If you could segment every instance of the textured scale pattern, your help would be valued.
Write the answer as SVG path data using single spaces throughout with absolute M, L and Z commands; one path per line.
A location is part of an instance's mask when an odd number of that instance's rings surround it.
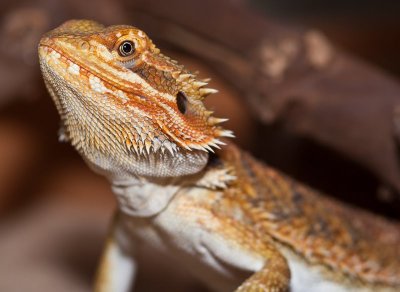
M 225 120 L 212 117 L 212 112 L 205 110 L 202 100 L 205 96 L 217 92 L 213 89 L 206 88 L 207 82 L 196 79 L 196 75 L 189 72 L 172 60 L 162 55 L 147 36 L 136 28 L 128 26 L 113 26 L 106 28 L 99 24 L 89 21 L 70 21 L 50 32 L 51 38 L 42 37 L 40 49 L 44 51 L 50 62 L 57 62 L 60 70 L 67 71 L 61 77 L 63 81 L 67 81 L 70 89 L 86 87 L 86 92 L 93 92 L 96 96 L 83 102 L 102 102 L 106 105 L 112 105 L 115 111 L 129 111 L 134 110 L 143 122 L 135 122 L 136 128 L 134 132 L 120 133 L 116 130 L 113 136 L 119 140 L 123 139 L 127 147 L 137 152 L 148 151 L 157 151 L 168 147 L 158 147 L 154 145 L 155 137 L 161 137 L 158 142 L 162 143 L 165 135 L 174 143 L 185 149 L 197 149 L 207 151 L 221 143 L 218 138 L 224 136 L 232 136 L 231 132 L 216 125 Z M 134 39 L 136 50 L 133 57 L 118 57 L 113 49 L 125 38 Z M 181 114 L 176 105 L 176 96 L 180 91 L 185 93 L 189 101 L 187 114 Z M 150 125 L 148 133 L 137 129 L 138 125 Z M 95 146 L 102 147 L 101 142 L 97 136 L 97 141 L 91 141 Z M 102 63 L 96 62 L 99 55 L 106 60 Z M 130 71 L 137 73 L 143 78 L 134 78 Z M 110 74 L 106 76 L 100 73 L 106 69 Z M 72 75 L 68 72 L 75 72 L 79 74 Z M 103 98 L 105 92 L 107 99 Z
M 234 169 L 238 179 L 235 183 L 225 190 L 221 200 L 213 202 L 210 208 L 219 216 L 225 216 L 234 220 L 238 220 L 238 210 L 240 210 L 240 221 L 245 223 L 253 232 L 258 234 L 261 238 L 272 239 L 284 248 L 288 248 L 308 262 L 324 267 L 327 274 L 334 272 L 343 276 L 345 280 L 359 282 L 360 287 L 366 283 L 377 285 L 392 285 L 400 290 L 400 226 L 380 217 L 352 208 L 343 205 L 316 192 L 269 168 L 258 162 L 232 145 L 229 145 L 219 152 L 223 162 Z
M 119 203 L 119 215 L 113 225 L 114 230 L 127 226 L 124 234 L 144 240 L 182 258 L 189 258 L 189 267 L 207 279 L 207 285 L 227 292 L 227 287 L 235 287 L 237 292 L 276 291 L 400 291 L 400 228 L 399 224 L 340 203 L 305 186 L 261 163 L 221 138 L 233 136 L 231 132 L 219 126 L 225 119 L 215 118 L 204 106 L 203 99 L 217 90 L 206 87 L 208 80 L 199 80 L 196 75 L 161 53 L 143 31 L 127 25 L 105 27 L 95 22 L 86 20 L 71 20 L 44 35 L 39 44 L 40 63 L 45 82 L 60 115 L 63 129 L 61 138 L 71 143 L 94 169 L 109 178 Z M 120 273 L 135 269 L 121 254 L 116 233 L 111 232 L 99 272 L 96 288 L 96 292 L 129 291 L 129 275 Z M 120 54 L 121 44 L 127 41 L 135 47 L 128 55 Z M 219 145 L 226 145 L 213 156 L 209 155 Z

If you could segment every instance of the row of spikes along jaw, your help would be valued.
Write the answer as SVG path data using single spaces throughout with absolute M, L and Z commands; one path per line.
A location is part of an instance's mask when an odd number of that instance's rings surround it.
M 56 56 L 58 65 L 64 62 L 64 67 L 57 70 L 72 74 L 79 67 L 79 79 L 76 83 L 75 92 L 81 91 L 82 95 L 91 91 L 98 93 L 84 98 L 91 116 L 109 109 L 117 109 L 117 112 L 108 113 L 104 116 L 114 117 L 113 126 L 106 122 L 100 128 L 114 131 L 110 134 L 132 159 L 148 159 L 152 156 L 175 160 L 179 156 L 189 156 L 192 160 L 198 157 L 199 161 L 193 169 L 188 169 L 188 173 L 200 170 L 206 163 L 205 157 L 222 143 L 220 137 L 233 137 L 232 132 L 219 127 L 220 123 L 227 120 L 213 117 L 212 112 L 207 110 L 202 102 L 205 97 L 218 91 L 207 87 L 209 80 L 199 80 L 195 74 L 189 72 L 175 61 L 163 55 L 143 32 L 133 27 L 123 26 L 89 28 L 86 35 L 77 36 L 68 31 L 68 25 L 53 32 L 53 36 L 42 39 L 41 46 L 48 56 Z M 66 103 L 62 101 L 63 97 L 51 80 L 46 82 L 57 104 L 66 126 L 66 135 L 78 150 L 86 149 L 83 154 L 87 156 L 87 148 L 94 148 L 106 155 L 115 154 L 114 144 L 100 135 L 82 135 L 82 127 L 73 127 L 75 123 L 70 121 L 64 109 Z M 96 102 L 87 102 L 92 98 L 97 99 L 106 97 L 110 105 L 102 108 L 96 107 Z M 60 79 L 68 80 L 70 86 L 76 78 L 64 76 Z M 48 72 L 49 58 L 44 58 L 43 66 Z M 70 51 L 80 52 L 79 56 L 73 57 Z M 162 158 L 158 166 L 163 167 Z M 84 130 L 93 127 L 89 124 Z M 91 141 L 89 137 L 97 137 Z M 112 74 L 107 79 L 106 74 Z

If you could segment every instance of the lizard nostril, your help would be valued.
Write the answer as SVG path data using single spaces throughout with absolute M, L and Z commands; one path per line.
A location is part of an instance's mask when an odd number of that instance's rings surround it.
M 185 114 L 186 110 L 186 106 L 187 100 L 186 96 L 183 92 L 179 91 L 176 97 L 177 106 L 179 110 L 182 114 Z
M 90 47 L 88 42 L 86 41 L 81 41 L 79 44 L 80 48 L 83 50 L 88 50 L 89 48 Z

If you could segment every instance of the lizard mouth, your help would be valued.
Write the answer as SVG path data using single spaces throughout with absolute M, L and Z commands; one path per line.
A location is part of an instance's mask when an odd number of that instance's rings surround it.
M 140 76 L 135 72 L 111 61 L 107 62 L 101 62 L 98 52 L 94 54 L 95 46 L 78 50 L 83 41 L 73 39 L 74 44 L 68 42 L 72 40 L 62 35 L 53 37 L 44 36 L 39 42 L 39 53 L 41 62 L 47 71 L 59 76 L 63 80 L 67 80 L 67 86 L 72 89 L 75 85 L 80 86 L 78 98 L 84 98 L 90 93 L 107 98 L 112 105 L 123 110 L 130 110 L 133 116 L 135 111 L 140 111 L 144 116 L 148 116 L 146 123 L 152 123 L 151 127 L 168 136 L 170 141 L 187 150 L 196 149 L 206 151 L 212 151 L 212 147 L 218 148 L 218 144 L 224 144 L 218 139 L 222 137 L 233 137 L 232 132 L 214 125 L 224 120 L 211 117 L 205 117 L 206 110 L 200 101 L 196 101 L 196 111 L 190 111 L 190 101 L 185 101 L 185 111 L 181 109 L 183 104 L 177 105 L 177 96 L 159 90 L 148 82 L 144 76 Z M 187 86 L 196 85 L 195 75 L 183 74 L 188 76 Z M 205 94 L 209 93 L 206 88 L 198 90 L 205 90 Z M 197 86 L 202 86 L 201 82 L 197 82 Z M 189 108 L 186 107 L 189 103 Z

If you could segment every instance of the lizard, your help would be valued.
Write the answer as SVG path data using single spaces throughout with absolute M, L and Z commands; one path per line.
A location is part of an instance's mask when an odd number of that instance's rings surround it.
M 400 291 L 400 229 L 398 223 L 335 200 L 258 161 L 231 141 L 233 133 L 220 125 L 225 119 L 217 118 L 203 103 L 206 96 L 216 94 L 217 90 L 207 87 L 209 80 L 200 79 L 198 75 L 162 53 L 142 30 L 128 25 L 105 26 L 92 20 L 70 20 L 42 36 L 38 47 L 40 66 L 44 81 L 61 118 L 60 140 L 69 142 L 80 154 L 92 170 L 108 178 L 118 205 L 97 273 L 94 291 L 131 291 L 138 266 L 135 260 L 135 251 L 140 244 L 146 244 L 167 254 L 171 261 L 186 268 L 214 291 Z

